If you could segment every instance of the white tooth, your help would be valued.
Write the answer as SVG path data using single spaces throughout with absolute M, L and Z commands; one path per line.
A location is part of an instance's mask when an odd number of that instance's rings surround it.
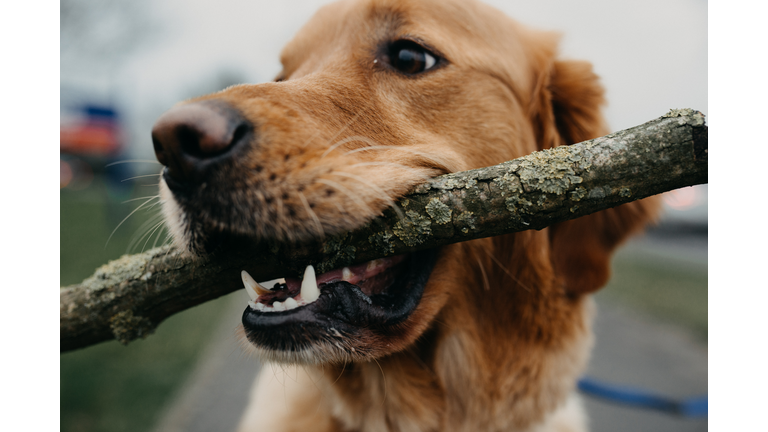
M 257 303 L 252 300 L 247 302 L 249 303 L 248 304 L 251 308 L 252 309 L 259 311 L 263 311 L 265 307 L 265 305 L 261 303 Z
M 381 262 L 381 260 L 377 259 L 369 262 L 367 266 L 367 270 L 370 271 L 376 268 Z
M 351 271 L 348 267 L 344 267 L 342 270 L 342 280 L 347 281 L 351 280 L 351 279 L 353 275 Z
M 286 310 L 286 309 L 285 305 L 281 302 L 277 301 L 272 304 L 272 308 L 276 311 L 282 311 Z
M 305 303 L 311 303 L 315 301 L 319 297 L 320 293 L 318 286 L 317 286 L 314 268 L 310 265 L 308 265 L 305 270 L 304 277 L 302 281 L 301 288 L 301 296 Z
M 255 301 L 258 296 L 269 292 L 265 287 L 261 285 L 253 279 L 247 271 L 243 270 L 241 273 L 241 277 L 245 288 L 250 298 Z
M 298 302 L 293 298 L 290 297 L 284 301 L 284 305 L 287 311 L 288 310 L 293 309 L 297 307 L 298 306 Z

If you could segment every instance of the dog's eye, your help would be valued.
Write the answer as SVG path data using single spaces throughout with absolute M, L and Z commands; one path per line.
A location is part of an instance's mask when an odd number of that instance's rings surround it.
M 405 74 L 411 75 L 421 73 L 434 67 L 437 62 L 437 58 L 422 46 L 410 40 L 400 40 L 391 44 L 385 57 L 385 61 L 397 70 Z

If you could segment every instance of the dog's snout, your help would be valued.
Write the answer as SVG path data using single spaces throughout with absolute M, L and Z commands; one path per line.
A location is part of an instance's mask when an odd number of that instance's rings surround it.
M 229 157 L 232 150 L 241 143 L 245 142 L 253 129 L 251 125 L 238 110 L 225 102 L 216 100 L 210 100 L 182 105 L 173 108 L 161 116 L 155 124 L 152 131 L 153 146 L 158 161 L 167 167 L 167 174 L 176 181 L 187 183 L 197 183 L 202 181 L 208 169 L 215 164 Z

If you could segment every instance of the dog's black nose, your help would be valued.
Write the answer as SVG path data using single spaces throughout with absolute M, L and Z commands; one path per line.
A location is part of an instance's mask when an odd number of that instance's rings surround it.
M 240 112 L 226 102 L 218 100 L 207 100 L 174 107 L 159 118 L 152 129 L 152 137 L 155 153 L 158 161 L 167 167 L 167 173 L 172 179 L 182 183 L 193 184 L 202 182 L 206 173 L 212 166 L 228 157 L 232 150 L 239 144 L 248 140 L 253 128 Z

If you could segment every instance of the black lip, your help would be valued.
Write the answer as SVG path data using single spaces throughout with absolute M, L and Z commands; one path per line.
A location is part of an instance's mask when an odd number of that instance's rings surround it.
M 362 328 L 377 333 L 386 333 L 388 329 L 406 320 L 420 302 L 425 287 L 437 258 L 437 249 L 412 253 L 402 265 L 406 266 L 390 287 L 383 293 L 369 297 L 362 293 L 358 287 L 343 281 L 330 283 L 321 286 L 321 295 L 318 300 L 308 305 L 287 311 L 262 313 L 247 307 L 242 315 L 242 321 L 248 340 L 255 345 L 279 351 L 299 351 L 327 337 L 330 329 L 346 335 L 358 334 Z

